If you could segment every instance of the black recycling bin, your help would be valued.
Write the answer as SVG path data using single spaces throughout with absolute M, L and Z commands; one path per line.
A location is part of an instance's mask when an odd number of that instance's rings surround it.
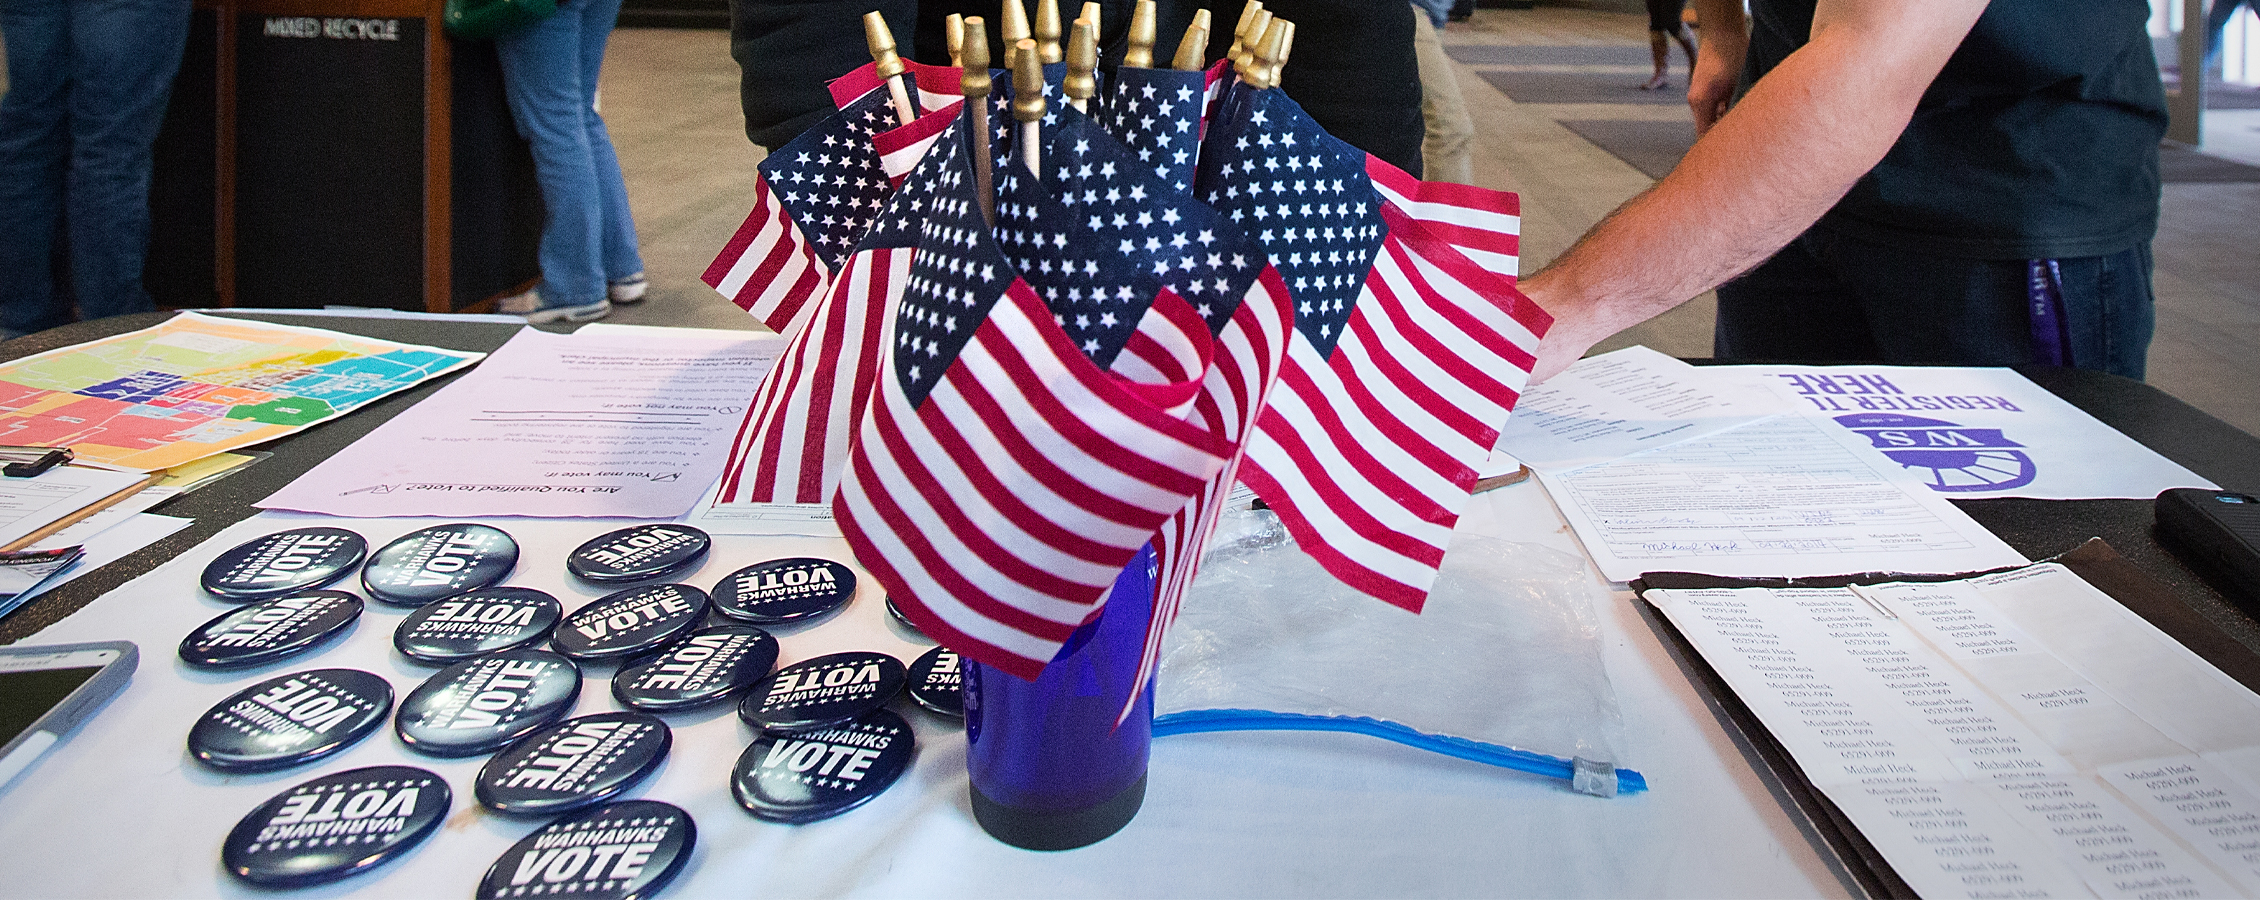
M 146 280 L 161 306 L 301 308 L 339 305 L 439 312 L 469 311 L 533 282 L 542 213 L 530 152 L 511 124 L 492 42 L 455 40 L 440 33 L 440 0 L 225 0 L 198 3 L 187 53 L 158 146 L 152 202 L 155 223 Z

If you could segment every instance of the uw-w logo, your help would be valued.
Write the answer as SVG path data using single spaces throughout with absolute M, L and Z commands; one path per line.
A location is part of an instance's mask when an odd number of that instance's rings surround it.
M 1928 486 L 1938 492 L 1994 492 L 2026 486 L 2032 482 L 2038 472 L 2031 458 L 2020 448 L 2024 446 L 2004 437 L 2000 429 L 1964 427 L 1949 421 L 1892 413 L 1859 413 L 1836 417 L 1837 422 L 1867 438 L 1890 459 L 1926 475 Z

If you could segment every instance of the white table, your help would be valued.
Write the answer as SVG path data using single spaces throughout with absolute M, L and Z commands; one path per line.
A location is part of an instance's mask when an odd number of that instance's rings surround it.
M 760 823 L 734 805 L 726 783 L 732 763 L 754 735 L 726 706 L 667 716 L 677 738 L 670 761 L 630 795 L 670 802 L 689 810 L 699 827 L 696 855 L 663 897 L 942 896 L 1003 897 L 1449 896 L 1742 897 L 1845 895 L 1851 888 L 1760 778 L 1649 628 L 1628 592 L 1617 591 L 1599 615 L 1604 654 L 1626 721 L 1625 766 L 1642 771 L 1652 790 L 1605 800 L 1571 792 L 1565 784 L 1433 755 L 1362 737 L 1308 732 L 1180 735 L 1155 742 L 1145 807 L 1124 831 L 1089 848 L 1052 854 L 1017 850 L 988 838 L 971 818 L 961 735 L 953 721 L 915 712 L 920 756 L 900 783 L 862 808 L 810 826 Z M 205 673 L 181 665 L 173 651 L 181 636 L 227 607 L 202 594 L 196 576 L 212 555 L 243 540 L 296 524 L 341 524 L 377 545 L 438 520 L 345 520 L 269 515 L 254 518 L 106 596 L 25 643 L 131 639 L 143 650 L 140 673 L 115 702 L 0 798 L 0 897 L 268 896 L 227 877 L 218 863 L 221 840 L 239 817 L 284 788 L 323 773 L 378 764 L 417 765 L 445 776 L 455 792 L 454 813 L 440 832 L 404 857 L 342 882 L 293 893 L 304 896 L 468 897 L 489 864 L 538 823 L 495 816 L 474 804 L 469 787 L 483 758 L 436 760 L 409 752 L 386 730 L 323 762 L 262 775 L 220 776 L 189 759 L 182 742 L 192 722 L 215 702 L 267 674 L 338 665 L 381 673 L 404 695 L 432 670 L 403 660 L 389 646 L 400 612 L 374 604 L 346 640 L 317 654 L 244 673 Z M 851 606 L 828 623 L 782 636 L 782 664 L 844 648 L 879 649 L 911 660 L 925 645 L 889 621 L 877 586 L 866 578 Z M 525 548 L 513 584 L 549 590 L 572 608 L 599 593 L 567 581 L 562 556 L 582 540 L 623 524 L 614 520 L 494 520 Z M 1580 553 L 1543 490 L 1529 482 L 1485 495 L 1461 528 Z M 700 572 L 678 579 L 703 586 L 748 563 L 790 554 L 852 559 L 839 540 L 721 536 Z M 616 708 L 603 679 L 588 678 L 577 709 L 582 714 Z

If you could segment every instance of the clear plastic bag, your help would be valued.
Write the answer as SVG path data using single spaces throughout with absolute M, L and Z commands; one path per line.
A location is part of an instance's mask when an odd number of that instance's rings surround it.
M 1423 612 L 1417 616 L 1357 592 L 1324 572 L 1295 546 L 1271 512 L 1235 511 L 1221 524 L 1164 649 L 1156 685 L 1156 735 L 1219 730 L 1332 730 L 1365 734 L 1473 760 L 1570 780 L 1574 789 L 1603 796 L 1646 788 L 1638 772 L 1616 768 L 1622 741 L 1621 715 L 1601 658 L 1592 594 L 1597 591 L 1584 560 L 1539 546 L 1462 532 L 1456 536 Z

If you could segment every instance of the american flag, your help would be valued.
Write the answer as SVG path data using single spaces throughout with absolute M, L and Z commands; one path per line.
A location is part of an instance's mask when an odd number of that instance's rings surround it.
M 1156 177 L 1179 193 L 1190 196 L 1198 153 L 1201 122 L 1206 106 L 1207 75 L 1197 72 L 1124 67 L 1118 69 L 1112 90 L 1101 94 L 1102 101 L 1094 116 L 1107 132 L 1129 148 L 1141 162 L 1151 167 Z
M 872 140 L 881 155 L 882 165 L 892 184 L 898 187 L 921 159 L 945 126 L 957 116 L 957 105 L 962 102 L 961 68 L 929 65 L 906 59 L 905 89 L 914 106 L 913 122 L 873 134 Z M 875 92 L 882 97 L 891 97 L 874 61 L 826 84 L 837 106 L 845 108 Z
M 1241 449 L 1230 462 L 1156 537 L 1155 599 L 1137 683 L 1143 684 L 1157 665 L 1164 638 L 1195 575 L 1202 550 L 1218 522 L 1239 473 L 1246 438 L 1253 430 L 1277 376 L 1293 316 L 1285 285 L 1247 236 L 1205 204 L 1193 202 L 1175 206 L 1199 221 L 1164 237 L 1174 244 L 1196 235 L 1204 253 L 1183 259 L 1168 287 L 1183 291 L 1210 271 L 1224 271 L 1229 260 L 1233 272 L 1261 271 L 1234 306 L 1209 314 L 1220 350 L 1200 396 L 1199 414 L 1207 425 Z M 1226 70 L 1220 65 L 1204 73 L 1124 67 L 1118 71 L 1114 89 L 1093 118 L 1154 176 L 1146 187 L 1156 198 L 1191 197 L 1204 119 Z M 1137 238 L 1138 250 L 1163 250 L 1151 235 Z M 1118 221 L 1123 214 L 1115 211 L 1105 221 Z
M 1264 291 L 1261 257 L 1230 258 L 1209 212 L 1193 201 L 1163 202 L 1155 192 L 1166 189 L 1102 132 L 1071 110 L 1059 110 L 1047 135 L 1043 184 L 999 154 L 998 223 L 992 233 L 978 218 L 962 147 L 948 137 L 904 192 L 926 213 L 884 372 L 833 508 L 858 557 L 921 628 L 960 653 L 1023 677 L 1034 677 L 1077 626 L 1089 621 L 1125 564 L 1227 468 L 1237 450 L 1211 411 L 1218 370 L 1265 362 L 1215 335 Z
M 919 115 L 941 110 L 962 99 L 961 68 L 931 65 L 903 58 L 909 80 L 906 84 Z M 863 98 L 872 91 L 885 89 L 885 82 L 877 73 L 877 62 L 864 65 L 827 83 L 827 88 L 837 107 L 844 108 Z
M 1326 134 L 1280 91 L 1233 87 L 1210 126 L 1197 187 L 1211 205 L 1253 233 L 1294 294 L 1295 316 L 1285 367 L 1250 446 L 1242 478 L 1276 511 L 1301 548 L 1337 578 L 1365 592 L 1416 612 L 1421 607 L 1476 477 L 1523 386 L 1550 318 L 1502 277 L 1478 265 L 1377 191 L 1367 155 Z
M 1519 276 L 1519 198 L 1517 194 L 1446 182 L 1424 182 L 1377 158 L 1368 158 L 1367 174 L 1387 204 L 1420 224 L 1427 232 L 1447 243 L 1486 270 L 1513 282 Z
M 792 335 L 816 300 L 827 293 L 832 274 L 844 264 L 893 191 L 873 140 L 874 134 L 897 127 L 886 91 L 867 92 L 761 161 L 754 208 L 703 275 L 705 282 L 780 334 Z

